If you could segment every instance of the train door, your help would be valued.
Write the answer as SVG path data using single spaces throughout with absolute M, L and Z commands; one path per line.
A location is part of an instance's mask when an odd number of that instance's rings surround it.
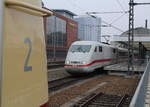
M 43 23 L 43 17 L 41 16 L 49 15 L 52 13 L 42 8 L 41 9 L 41 0 L 0 0 L 0 4 L 2 5 L 3 3 L 3 25 L 1 29 L 3 28 L 3 33 L 2 35 L 0 34 L 1 45 L 0 52 L 2 59 L 0 59 L 1 64 L 0 62 L 1 68 L 0 66 L 1 78 L 1 82 L 0 86 L 1 90 L 0 101 L 0 107 L 48 107 L 48 94 L 47 75 L 46 56 L 45 45 Z M 0 11 L 2 11 L 2 8 L 0 7 Z M 0 20 L 2 20 L 1 17 Z
M 94 51 L 93 58 L 94 56 L 94 61 L 98 62 L 96 63 L 95 63 L 97 68 L 104 66 L 103 65 L 102 61 L 103 59 L 103 47 L 99 45 L 97 45 L 96 47 L 95 45 Z
M 98 48 L 99 55 L 98 53 L 99 56 L 98 56 L 101 61 L 100 60 L 100 64 L 101 66 L 99 67 L 103 66 L 104 53 L 104 47 L 99 45 Z
M 118 55 L 118 51 L 117 48 L 114 48 L 113 52 L 114 54 L 113 59 L 113 63 L 117 63 L 118 56 L 117 58 Z
M 116 63 L 116 49 L 111 47 L 110 48 L 110 60 L 111 58 L 110 64 L 112 64 Z
M 106 61 L 110 59 L 111 55 L 110 51 L 111 53 L 110 48 L 111 47 L 104 46 L 103 49 L 104 50 L 103 53 L 104 55 L 103 56 L 105 61 L 102 63 L 106 66 L 107 65 L 109 65 L 110 61 Z

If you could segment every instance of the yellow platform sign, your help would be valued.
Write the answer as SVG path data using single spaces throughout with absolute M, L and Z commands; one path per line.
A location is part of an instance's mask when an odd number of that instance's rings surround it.
M 1 107 L 40 107 L 40 106 L 48 101 L 48 96 L 47 75 L 47 68 L 46 61 L 45 44 L 43 26 L 43 17 L 38 17 L 40 16 L 49 15 L 52 13 L 38 7 L 41 7 L 41 0 L 4 0 L 3 2 L 2 0 L 3 6 L 3 26 L 2 47 L 2 68 L 1 75 L 2 73 L 1 88 Z

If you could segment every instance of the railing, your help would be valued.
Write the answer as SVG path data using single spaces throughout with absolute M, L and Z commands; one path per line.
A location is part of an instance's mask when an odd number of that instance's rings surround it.
M 140 81 L 135 93 L 133 97 L 129 107 L 144 107 L 145 103 L 145 99 L 147 90 L 148 80 L 150 69 L 150 63 L 148 63 L 145 70 L 143 75 Z
M 142 66 L 146 68 L 147 65 L 149 61 L 148 59 L 138 59 L 134 58 L 133 63 L 133 65 L 138 66 L 142 67 L 140 66 Z

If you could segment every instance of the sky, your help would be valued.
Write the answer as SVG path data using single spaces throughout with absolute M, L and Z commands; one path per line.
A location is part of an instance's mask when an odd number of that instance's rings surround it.
M 129 9 L 129 8 L 128 4 L 129 0 L 43 0 L 45 7 L 49 8 L 50 9 L 66 9 L 78 15 L 85 15 L 86 12 L 105 12 L 128 11 Z M 94 16 L 101 17 L 101 19 L 109 24 L 111 24 L 122 30 L 122 31 L 121 31 L 117 30 L 112 27 L 102 27 L 102 35 L 119 35 L 125 31 L 129 30 L 128 29 L 129 17 L 128 13 L 116 13 L 112 14 L 97 14 Z M 143 6 L 137 5 L 139 6 L 135 6 L 135 10 L 134 15 L 135 18 L 134 23 L 134 27 L 145 27 L 145 21 L 147 18 L 148 22 L 148 28 L 150 28 L 150 5 L 141 5 Z M 150 0 L 134 0 L 134 2 L 139 3 L 150 3 Z M 105 25 L 103 22 L 102 25 Z

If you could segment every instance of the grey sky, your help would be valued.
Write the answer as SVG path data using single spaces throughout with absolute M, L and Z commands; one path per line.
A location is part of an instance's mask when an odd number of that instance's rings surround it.
M 128 10 L 128 4 L 129 0 L 43 0 L 44 3 L 47 8 L 52 9 L 66 9 L 71 11 L 78 15 L 82 15 L 86 13 L 84 12 L 96 12 L 113 11 L 119 11 Z M 126 31 L 128 28 L 128 14 L 124 14 L 126 15 L 120 14 L 98 14 L 100 15 L 95 15 L 101 17 L 102 19 L 103 20 L 109 23 L 111 23 L 115 26 L 116 26 L 124 31 Z M 135 6 L 135 27 L 144 27 L 145 25 L 145 19 L 148 19 L 149 23 L 148 24 L 148 28 L 150 28 L 150 5 L 147 5 L 143 6 Z M 115 28 L 102 28 L 102 35 L 109 34 L 114 35 L 122 33 L 122 32 L 119 31 L 114 29 Z M 135 0 L 135 2 L 150 2 L 150 0 Z M 124 15 L 117 21 L 113 21 L 116 19 L 121 16 L 121 15 Z M 121 3 L 121 5 L 118 4 Z

